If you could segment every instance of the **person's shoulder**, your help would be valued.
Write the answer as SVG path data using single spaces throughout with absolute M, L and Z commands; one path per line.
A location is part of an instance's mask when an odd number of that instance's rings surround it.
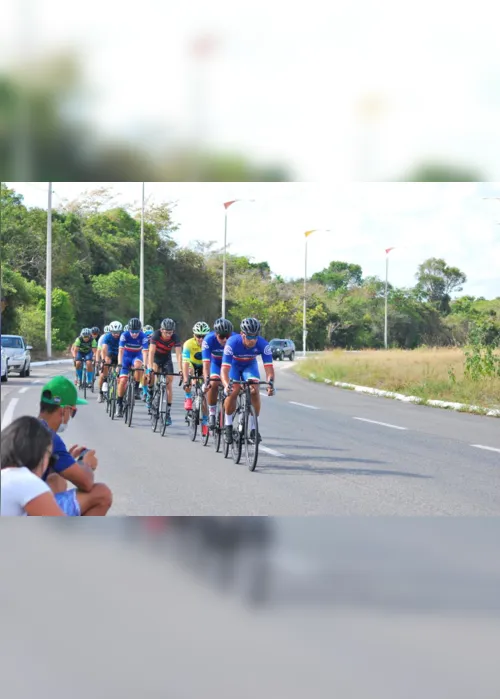
M 226 345 L 234 346 L 240 339 L 241 341 L 241 335 L 237 333 L 235 333 L 229 337 L 226 343 Z

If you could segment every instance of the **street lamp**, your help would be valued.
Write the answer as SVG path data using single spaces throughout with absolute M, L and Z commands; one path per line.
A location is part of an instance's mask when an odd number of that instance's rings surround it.
M 52 182 L 48 182 L 48 199 L 47 222 L 46 257 L 46 278 L 45 321 L 45 334 L 47 358 L 50 359 L 52 355 L 52 340 L 51 335 L 52 313 Z
M 388 274 L 389 252 L 396 248 L 391 247 L 385 250 L 386 254 L 386 268 L 385 291 L 385 309 L 384 332 L 384 344 L 386 350 L 388 347 Z
M 303 304 L 303 356 L 305 359 L 306 353 L 307 324 L 306 314 L 307 306 L 306 295 L 307 273 L 307 240 L 310 235 L 315 232 L 321 230 L 329 233 L 330 229 L 313 229 L 307 231 L 304 233 L 305 239 L 305 268 L 304 281 Z
M 226 260 L 227 252 L 227 224 L 228 210 L 231 205 L 237 202 L 243 201 L 254 202 L 254 199 L 235 199 L 224 203 L 225 211 L 224 241 L 223 258 L 223 268 L 222 291 L 222 310 L 221 317 L 226 318 L 226 274 L 227 264 Z

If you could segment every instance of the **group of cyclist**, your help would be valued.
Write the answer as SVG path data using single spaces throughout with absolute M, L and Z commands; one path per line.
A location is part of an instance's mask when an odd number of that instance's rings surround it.
M 257 357 L 261 355 L 268 384 L 267 395 L 274 395 L 274 372 L 271 346 L 261 335 L 261 323 L 254 317 L 241 320 L 240 333 L 235 332 L 229 319 L 219 318 L 214 322 L 213 329 L 203 320 L 194 324 L 192 337 L 182 344 L 176 332 L 176 322 L 170 318 L 165 318 L 156 332 L 150 324 L 143 327 L 140 319 L 133 317 L 125 327 L 116 320 L 105 326 L 102 336 L 98 327 L 83 328 L 72 347 L 76 373 L 75 384 L 81 387 L 83 379 L 83 365 L 85 364 L 88 384 L 92 385 L 94 378 L 94 365 L 103 367 L 99 377 L 99 402 L 104 402 L 103 387 L 111 366 L 119 368 L 117 395 L 117 417 L 123 417 L 123 400 L 127 387 L 129 376 L 133 374 L 135 385 L 135 398 L 140 399 L 141 393 L 150 411 L 156 376 L 164 373 L 167 390 L 167 425 L 173 424 L 170 414 L 173 397 L 173 365 L 172 354 L 174 350 L 183 380 L 185 414 L 192 410 L 192 379 L 204 378 L 203 390 L 205 397 L 202 424 L 203 435 L 215 427 L 218 386 L 221 381 L 226 393 L 224 405 L 225 419 L 224 434 L 226 442 L 230 444 L 233 439 L 232 425 L 241 381 L 255 381 L 256 385 L 251 387 L 251 398 L 257 417 L 260 413 L 261 403 L 258 383 L 260 379 Z M 255 429 L 251 424 L 251 439 L 261 440 L 261 434 L 255 435 Z

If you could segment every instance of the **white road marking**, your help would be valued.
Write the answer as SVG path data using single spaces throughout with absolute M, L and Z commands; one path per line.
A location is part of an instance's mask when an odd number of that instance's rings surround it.
M 499 452 L 500 454 L 500 448 L 496 448 L 482 445 L 475 444 L 470 446 L 481 449 L 490 451 Z
M 12 420 L 15 408 L 18 402 L 18 398 L 13 398 L 10 402 L 5 411 L 3 418 L 1 422 L 1 429 L 3 429 L 9 425 Z
M 266 397 L 268 397 L 268 394 L 264 392 L 260 391 L 260 395 Z
M 278 457 L 283 457 L 283 459 L 286 455 L 279 452 L 273 449 L 266 447 L 261 444 L 259 447 L 259 449 L 270 455 Z
M 20 395 L 21 394 L 24 393 L 28 391 L 30 387 L 24 387 L 19 390 Z
M 372 420 L 363 418 L 355 417 L 353 419 L 370 423 L 376 424 L 395 429 L 400 430 L 406 430 L 409 428 L 394 425 L 387 423 Z
M 319 410 L 319 408 L 314 406 L 293 401 L 289 401 L 289 403 L 295 405 L 311 409 L 315 410 Z

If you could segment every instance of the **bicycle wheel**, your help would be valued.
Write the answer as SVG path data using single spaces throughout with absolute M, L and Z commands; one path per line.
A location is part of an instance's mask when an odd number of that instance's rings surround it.
M 241 459 L 242 452 L 243 432 L 244 427 L 242 411 L 240 407 L 238 407 L 234 415 L 233 422 L 233 441 L 231 445 L 232 453 L 232 457 L 235 464 L 239 464 Z
M 83 393 L 84 399 L 86 399 L 87 381 L 87 373 L 86 366 L 83 370 L 82 375 L 83 389 Z
M 250 471 L 254 471 L 257 465 L 259 448 L 258 437 L 258 419 L 253 405 L 249 405 L 245 414 L 244 436 L 245 452 L 246 462 Z M 251 441 L 250 436 L 252 421 L 252 417 L 255 431 L 255 439 Z
M 129 380 L 128 390 L 129 394 L 128 401 L 129 399 L 128 413 L 126 422 L 129 428 L 131 425 L 133 412 L 134 408 L 135 398 L 135 385 L 133 380 L 131 381 Z
M 201 427 L 201 443 L 203 447 L 207 446 L 210 436 L 210 431 L 207 424 L 203 427 L 203 398 L 200 397 L 199 420 Z M 205 427 L 205 435 L 203 433 Z
M 223 428 L 224 424 L 224 418 L 222 405 L 219 399 L 216 406 L 215 425 L 213 432 L 213 445 L 216 452 L 219 452 L 220 448 L 221 441 Z
M 196 440 L 199 417 L 198 397 L 197 392 L 193 401 L 193 406 L 192 410 L 188 411 L 188 418 L 190 439 L 194 442 Z
M 167 424 L 167 420 L 169 415 L 167 401 L 166 386 L 163 382 L 162 387 L 162 404 L 163 408 L 161 418 L 162 416 L 162 438 L 166 434 L 168 425 Z
M 114 420 L 115 415 L 116 411 L 117 386 L 117 381 L 114 377 L 108 390 L 110 398 L 109 413 L 112 420 Z
M 153 432 L 156 432 L 157 427 L 159 418 L 159 402 L 160 396 L 158 388 L 156 387 L 153 397 L 151 401 L 151 413 L 150 417 L 151 421 L 151 427 Z

